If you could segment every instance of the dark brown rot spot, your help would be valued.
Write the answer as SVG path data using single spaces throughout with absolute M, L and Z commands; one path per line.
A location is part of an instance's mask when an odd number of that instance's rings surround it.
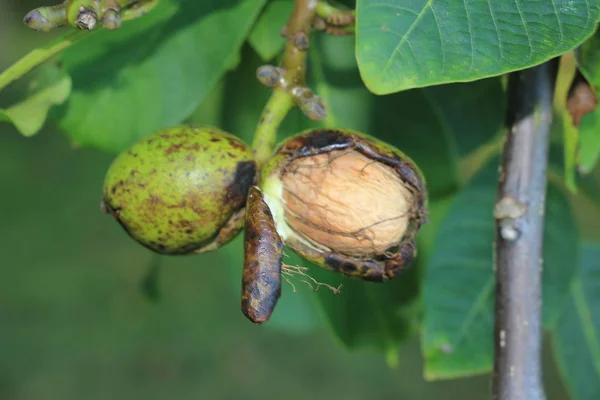
M 385 274 L 387 279 L 391 279 L 397 276 L 409 267 L 413 261 L 416 255 L 416 243 L 414 240 L 410 242 L 403 245 L 400 250 L 398 256 L 392 259 L 387 260 L 385 264 Z
M 384 274 L 381 266 L 376 261 L 367 259 L 361 260 L 341 254 L 335 253 L 326 253 L 324 256 L 324 263 L 327 268 L 347 276 L 361 279 L 380 282 L 384 280 Z
M 342 265 L 342 270 L 343 270 L 345 274 L 351 275 L 354 274 L 358 267 L 355 263 L 349 262 L 344 262 Z
M 359 151 L 368 157 L 393 167 L 403 162 L 399 155 L 392 153 L 378 150 L 372 146 L 372 144 L 364 140 L 360 140 L 357 147 Z
M 256 165 L 254 161 L 244 161 L 237 164 L 234 180 L 227 189 L 227 191 L 229 198 L 228 200 L 241 205 L 245 204 L 247 196 L 251 186 L 255 184 L 256 180 Z
M 407 163 L 402 163 L 398 166 L 398 170 L 402 177 L 415 188 L 423 192 L 423 182 L 418 176 L 415 171 L 414 167 L 411 166 Z
M 244 150 L 246 149 L 246 145 L 241 141 L 237 139 L 233 138 L 226 138 L 227 141 L 230 147 L 234 149 L 240 150 Z
M 301 157 L 337 150 L 345 149 L 353 146 L 354 142 L 352 136 L 345 134 L 341 131 L 325 129 L 316 129 L 305 135 L 293 138 L 281 147 L 279 151 L 286 153 L 292 153 L 294 156 Z
M 341 270 L 342 262 L 335 254 L 331 254 L 331 253 L 326 255 L 325 259 L 325 263 L 328 268 L 335 272 L 340 272 Z

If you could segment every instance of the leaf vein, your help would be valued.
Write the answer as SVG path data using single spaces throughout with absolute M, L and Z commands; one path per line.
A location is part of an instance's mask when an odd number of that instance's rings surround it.
M 528 42 L 529 50 L 529 54 L 527 58 L 531 58 L 531 57 L 534 53 L 530 35 L 525 19 L 520 6 L 519 0 L 515 0 L 516 7 L 523 25 Z
M 458 335 L 455 340 L 454 345 L 456 346 L 463 339 L 470 327 L 473 321 L 477 315 L 481 310 L 485 308 L 487 300 L 493 287 L 494 278 L 489 278 L 486 284 L 482 288 L 480 293 L 475 302 L 473 306 L 469 311 L 461 327 Z
M 383 76 L 387 71 L 391 65 L 393 60 L 394 55 L 399 51 L 402 46 L 408 39 L 411 34 L 416 27 L 424 16 L 427 10 L 431 8 L 434 0 L 428 0 L 411 25 L 403 36 L 399 42 L 395 47 L 387 60 L 386 64 L 384 66 L 381 71 L 380 76 Z

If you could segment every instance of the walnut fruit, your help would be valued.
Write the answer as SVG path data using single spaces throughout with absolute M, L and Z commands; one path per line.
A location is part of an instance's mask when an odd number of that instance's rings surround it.
M 248 202 L 245 231 L 245 255 L 242 300 L 242 309 L 251 320 L 258 323 L 266 321 L 270 316 L 280 292 L 273 284 L 280 285 L 274 278 L 281 272 L 283 245 L 287 246 L 314 264 L 348 276 L 370 281 L 381 282 L 395 277 L 412 262 L 416 254 L 416 236 L 427 215 L 427 193 L 423 176 L 414 162 L 396 148 L 361 133 L 338 129 L 317 129 L 301 133 L 285 141 L 267 162 L 261 171 L 258 186 L 251 188 Z
M 247 193 L 256 180 L 256 164 L 250 151 L 244 142 L 229 133 L 210 127 L 188 126 L 177 126 L 161 130 L 145 138 L 120 155 L 114 160 L 107 173 L 104 188 L 104 206 L 134 239 L 156 252 L 171 254 L 198 253 L 215 249 L 231 240 L 242 229 Z

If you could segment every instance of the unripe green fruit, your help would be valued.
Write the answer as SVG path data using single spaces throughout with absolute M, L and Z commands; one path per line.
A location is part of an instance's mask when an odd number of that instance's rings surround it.
M 172 254 L 198 253 L 215 249 L 233 239 L 239 232 L 243 224 L 244 209 L 249 188 L 255 183 L 256 165 L 248 146 L 233 135 L 212 127 L 178 126 L 161 130 L 145 138 L 120 155 L 114 160 L 107 173 L 104 188 L 104 206 L 136 241 L 157 252 Z

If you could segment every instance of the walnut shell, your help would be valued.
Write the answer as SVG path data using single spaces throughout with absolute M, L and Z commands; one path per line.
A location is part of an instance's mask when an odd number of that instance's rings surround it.
M 395 277 L 410 263 L 416 254 L 415 237 L 427 216 L 427 194 L 424 178 L 415 163 L 398 149 L 359 132 L 337 129 L 317 129 L 303 132 L 285 141 L 266 164 L 261 173 L 259 185 L 273 217 L 277 231 L 286 245 L 313 263 L 346 275 L 373 281 L 381 281 Z
M 316 246 L 352 256 L 361 256 L 382 254 L 390 247 L 401 242 L 408 227 L 410 217 L 413 212 L 414 195 L 404 184 L 393 169 L 386 165 L 376 162 L 354 150 L 334 150 L 334 151 L 296 159 L 289 163 L 281 173 L 285 219 L 292 229 Z

